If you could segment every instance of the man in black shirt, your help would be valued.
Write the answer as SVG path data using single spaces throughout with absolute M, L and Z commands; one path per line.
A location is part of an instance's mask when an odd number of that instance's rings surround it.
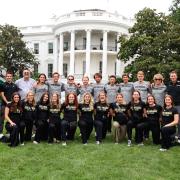
M 180 81 L 178 81 L 178 76 L 176 72 L 174 71 L 173 70 L 170 74 L 170 80 L 171 80 L 167 86 L 167 94 L 171 95 L 173 98 L 174 104 L 179 114 L 179 118 L 180 116 Z M 180 141 L 180 122 L 179 120 L 178 127 L 178 133 L 179 143 Z
M 3 132 L 4 116 L 4 110 L 6 105 L 11 102 L 11 97 L 13 93 L 18 91 L 18 87 L 14 84 L 12 80 L 13 80 L 13 76 L 12 72 L 6 72 L 6 82 L 3 83 L 1 89 L 2 105 L 1 110 L 0 125 L 0 139 L 3 135 L 2 132 Z

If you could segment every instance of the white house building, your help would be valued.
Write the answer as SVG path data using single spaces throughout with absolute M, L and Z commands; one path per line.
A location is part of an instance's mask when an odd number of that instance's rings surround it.
M 39 73 L 44 73 L 50 78 L 53 72 L 59 72 L 64 78 L 69 74 L 74 75 L 76 79 L 81 78 L 83 74 L 87 74 L 92 78 L 94 73 L 101 72 L 105 81 L 109 75 L 115 74 L 113 75 L 121 76 L 123 72 L 124 65 L 121 61 L 117 60 L 117 53 L 119 49 L 119 44 L 117 44 L 118 37 L 122 34 L 128 34 L 128 28 L 132 26 L 134 22 L 132 19 L 128 19 L 116 13 L 111 13 L 103 10 L 95 9 L 91 9 L 87 10 L 83 10 L 75 11 L 71 13 L 63 15 L 59 17 L 53 17 L 54 24 L 37 26 L 21 27 L 20 29 L 23 35 L 28 47 L 31 48 L 39 61 L 38 70 Z

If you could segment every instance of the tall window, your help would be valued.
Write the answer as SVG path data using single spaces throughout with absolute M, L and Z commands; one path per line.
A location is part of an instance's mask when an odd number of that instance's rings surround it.
M 86 49 L 86 37 L 84 37 L 83 40 L 83 49 Z
M 64 42 L 64 51 L 68 51 L 68 42 Z
M 48 64 L 48 78 L 51 78 L 52 76 L 53 68 L 53 64 Z
M 100 38 L 100 50 L 104 49 L 103 48 L 103 38 Z
M 102 61 L 100 61 L 99 64 L 99 73 L 102 73 Z
M 86 61 L 83 61 L 83 76 L 86 72 Z
M 51 42 L 49 43 L 48 44 L 48 54 L 53 54 L 53 43 Z
M 34 54 L 39 54 L 39 43 L 34 43 Z

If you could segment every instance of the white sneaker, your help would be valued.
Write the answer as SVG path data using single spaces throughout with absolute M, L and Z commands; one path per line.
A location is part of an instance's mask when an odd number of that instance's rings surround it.
M 36 141 L 33 141 L 33 144 L 40 144 Z
M 128 146 L 130 147 L 132 143 L 131 144 L 131 140 L 128 140 Z
M 116 142 L 113 144 L 117 145 L 120 143 Z
M 143 142 L 141 143 L 139 143 L 138 146 L 144 146 Z
M 83 143 L 83 145 L 87 146 L 89 144 L 87 143 Z
M 96 141 L 96 144 L 99 145 L 100 143 L 100 141 Z
M 24 146 L 24 143 L 19 144 L 22 146 Z
M 163 152 L 167 151 L 167 149 L 163 148 L 158 149 Z
M 1 132 L 0 137 L 0 139 L 4 136 Z
M 67 144 L 68 143 L 64 142 L 63 141 L 62 146 L 66 146 Z

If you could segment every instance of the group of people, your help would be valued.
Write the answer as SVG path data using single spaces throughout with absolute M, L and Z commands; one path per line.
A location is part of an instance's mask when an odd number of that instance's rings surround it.
M 26 68 L 23 72 L 23 77 L 13 83 L 13 75 L 10 71 L 6 73 L 6 82 L 0 88 L 2 101 L 0 123 L 0 139 L 3 135 L 3 123 L 6 119 L 5 129 L 10 133 L 9 146 L 14 147 L 19 144 L 24 145 L 24 141 L 31 141 L 33 132 L 35 135 L 33 143 L 38 144 L 42 141 L 48 141 L 48 143 L 61 142 L 64 147 L 69 139 L 73 141 L 77 127 L 79 127 L 83 145 L 87 145 L 94 126 L 95 130 L 96 144 L 101 144 L 107 133 L 112 131 L 114 140 L 116 144 L 125 139 L 127 134 L 128 146 L 132 145 L 133 128 L 135 129 L 134 138 L 136 143 L 141 146 L 144 140 L 149 138 L 149 132 L 152 131 L 152 139 L 154 144 L 161 144 L 160 151 L 165 151 L 170 148 L 175 137 L 180 143 L 180 127 L 179 123 L 180 105 L 180 83 L 178 80 L 177 74 L 174 70 L 170 74 L 170 80 L 169 84 L 165 85 L 161 74 L 154 74 L 153 83 L 148 82 L 144 80 L 144 74 L 141 70 L 137 74 L 137 82 L 129 82 L 129 78 L 128 74 L 123 74 L 122 77 L 123 82 L 119 84 L 116 83 L 116 76 L 111 75 L 107 84 L 102 83 L 102 77 L 100 73 L 94 74 L 95 83 L 89 83 L 89 77 L 84 75 L 82 79 L 82 84 L 75 82 L 73 74 L 68 76 L 66 84 L 61 82 L 59 73 L 53 73 L 52 78 L 49 82 L 43 73 L 39 75 L 37 81 L 30 78 L 30 71 Z M 61 102 L 61 92 L 65 92 L 65 101 Z M 176 134 L 176 127 L 178 127 L 178 133 Z

